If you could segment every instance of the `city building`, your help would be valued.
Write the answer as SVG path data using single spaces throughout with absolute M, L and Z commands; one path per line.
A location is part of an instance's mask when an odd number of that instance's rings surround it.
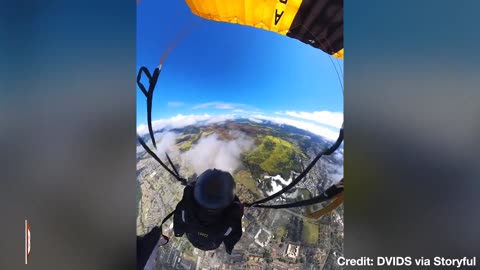
M 272 236 L 272 233 L 264 229 L 259 229 L 259 230 L 255 236 L 254 238 L 256 243 L 260 246 L 262 247 L 266 247 L 268 244 Z
M 300 246 L 293 245 L 289 244 L 287 247 L 285 254 L 286 257 L 292 261 L 295 262 L 299 254 Z

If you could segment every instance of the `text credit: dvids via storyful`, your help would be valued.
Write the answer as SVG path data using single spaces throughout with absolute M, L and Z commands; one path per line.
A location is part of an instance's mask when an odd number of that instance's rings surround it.
M 466 267 L 470 266 L 473 267 L 477 265 L 476 257 L 451 258 L 443 257 L 426 258 L 424 257 L 415 258 L 411 257 L 375 257 L 377 258 L 363 257 L 354 259 L 352 258 L 339 257 L 337 260 L 337 264 L 340 266 L 413 266 L 417 267 L 428 266 L 451 267 L 457 268 Z

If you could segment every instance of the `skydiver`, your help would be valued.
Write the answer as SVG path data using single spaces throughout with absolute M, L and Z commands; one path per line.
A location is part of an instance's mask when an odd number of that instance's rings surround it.
M 223 241 L 227 253 L 231 255 L 234 245 L 240 240 L 242 233 L 241 221 L 243 214 L 243 205 L 235 194 L 235 183 L 233 178 L 230 173 L 214 169 L 208 169 L 198 177 L 196 181 L 186 186 L 183 196 L 182 201 L 177 205 L 174 216 L 174 231 L 176 238 L 185 234 L 194 247 L 203 250 L 213 250 L 218 248 Z
M 243 216 L 243 205 L 235 194 L 235 183 L 233 178 L 230 173 L 215 169 L 209 169 L 199 175 L 195 181 L 188 183 L 184 189 L 183 198 L 177 205 L 173 213 L 174 217 L 173 226 L 174 235 L 179 238 L 185 234 L 187 238 L 194 247 L 205 251 L 217 249 L 223 242 L 227 254 L 231 254 L 235 245 L 240 239 L 242 235 L 242 231 L 241 220 Z M 142 237 L 137 237 L 137 269 L 143 269 L 157 243 L 160 241 L 161 231 L 160 227 L 156 227 Z

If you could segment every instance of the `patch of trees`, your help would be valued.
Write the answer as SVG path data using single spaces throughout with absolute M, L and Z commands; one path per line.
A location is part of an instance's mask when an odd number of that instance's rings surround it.
M 287 229 L 289 237 L 292 242 L 300 243 L 302 242 L 303 232 L 303 219 L 299 218 L 295 216 L 292 216 L 288 225 L 287 224 Z
M 265 253 L 264 251 L 263 257 L 267 263 L 271 263 L 273 260 L 273 259 L 269 250 L 265 249 Z

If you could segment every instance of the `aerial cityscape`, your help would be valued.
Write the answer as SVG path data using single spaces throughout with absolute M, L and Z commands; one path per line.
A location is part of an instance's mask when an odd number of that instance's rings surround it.
M 322 137 L 296 127 L 251 119 L 238 119 L 203 125 L 193 125 L 182 128 L 157 131 L 155 134 L 160 158 L 162 151 L 167 152 L 182 176 L 192 181 L 202 171 L 210 167 L 229 171 L 234 177 L 237 185 L 236 192 L 242 202 L 248 202 L 265 197 L 288 185 L 292 178 L 323 148 L 333 143 Z M 343 205 L 318 220 L 309 219 L 304 216 L 320 207 L 304 207 L 280 209 L 246 208 L 242 223 L 243 236 L 233 250 L 232 254 L 228 255 L 222 245 L 216 250 L 206 252 L 193 247 L 185 237 L 174 237 L 172 232 L 173 222 L 168 220 L 163 227 L 163 233 L 170 237 L 170 242 L 164 246 L 158 246 L 154 251 L 145 269 L 313 269 L 339 269 L 335 262 L 337 257 L 343 255 Z M 137 201 L 138 205 L 137 228 L 137 235 L 142 235 L 161 223 L 161 220 L 173 210 L 182 197 L 183 187 L 146 153 L 140 149 L 137 153 Z M 343 177 L 343 147 L 339 153 L 322 158 L 302 182 L 297 185 L 295 189 L 281 196 L 273 203 L 297 201 L 310 198 L 319 194 Z

